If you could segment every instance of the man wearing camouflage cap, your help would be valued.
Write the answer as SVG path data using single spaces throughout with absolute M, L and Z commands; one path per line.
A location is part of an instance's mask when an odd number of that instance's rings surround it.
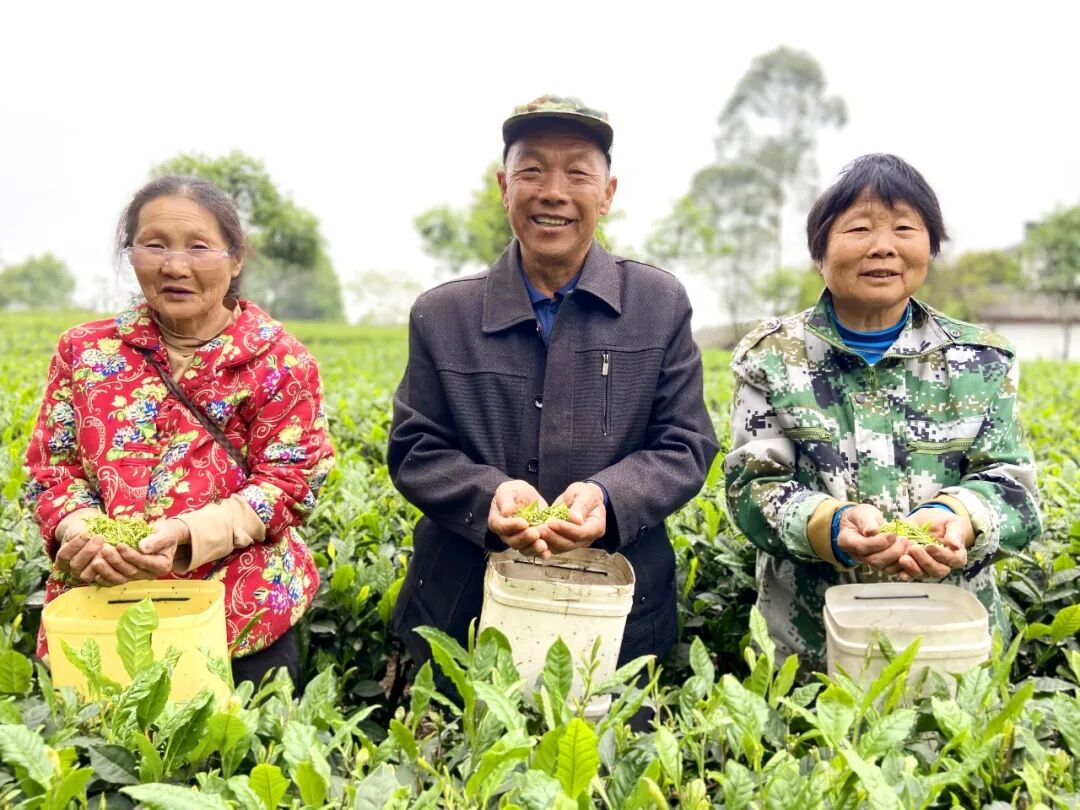
M 442 284 L 418 297 L 411 312 L 408 366 L 395 396 L 388 460 L 395 486 L 425 514 L 414 530 L 414 553 L 396 606 L 395 627 L 417 660 L 428 657 L 427 645 L 412 630 L 421 625 L 436 626 L 465 643 L 470 622 L 479 617 L 487 552 L 513 548 L 541 558 L 588 546 L 626 555 L 636 572 L 635 600 L 624 635 L 621 660 L 666 652 L 676 640 L 675 561 L 663 520 L 699 492 L 718 447 L 703 399 L 700 355 L 690 333 L 691 307 L 682 285 L 666 271 L 612 256 L 594 240 L 598 219 L 608 213 L 617 184 L 609 169 L 613 134 L 607 115 L 572 98 L 545 96 L 520 107 L 503 124 L 504 164 L 497 177 L 515 238 L 489 270 Z M 531 502 L 567 504 L 570 518 L 533 528 L 513 512 Z

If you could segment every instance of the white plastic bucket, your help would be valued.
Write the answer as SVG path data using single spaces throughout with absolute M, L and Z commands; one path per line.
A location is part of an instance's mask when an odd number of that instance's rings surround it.
M 632 567 L 624 556 L 593 549 L 580 549 L 543 560 L 527 557 L 514 550 L 491 554 L 485 574 L 483 605 L 479 628 L 495 627 L 509 639 L 515 664 L 529 692 L 542 672 L 548 649 L 560 637 L 570 650 L 575 669 L 572 697 L 580 696 L 583 687 L 576 669 L 590 654 L 596 639 L 600 639 L 595 683 L 604 680 L 615 672 L 627 617 L 633 604 L 635 577 Z M 608 710 L 610 695 L 589 703 L 586 712 L 587 717 L 598 719 Z
M 911 678 L 917 678 L 927 668 L 946 673 L 962 673 L 988 659 L 991 645 L 987 611 L 973 594 L 953 585 L 914 583 L 875 583 L 833 586 L 826 591 L 824 612 L 828 674 L 834 677 L 839 667 L 865 687 L 880 675 L 887 663 L 877 644 L 877 633 L 881 633 L 899 653 L 919 636 L 922 640 L 911 668 Z M 952 688 L 953 679 L 946 679 Z

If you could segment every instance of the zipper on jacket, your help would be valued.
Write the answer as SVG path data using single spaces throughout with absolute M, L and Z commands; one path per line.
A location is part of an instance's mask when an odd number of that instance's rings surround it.
M 604 351 L 602 354 L 601 375 L 604 379 L 604 399 L 602 417 L 602 427 L 603 435 L 607 436 L 610 432 L 611 388 L 610 365 L 610 352 Z

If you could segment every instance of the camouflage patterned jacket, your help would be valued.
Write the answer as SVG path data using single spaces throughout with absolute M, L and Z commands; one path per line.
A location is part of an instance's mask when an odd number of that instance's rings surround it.
M 812 310 L 761 324 L 738 345 L 732 361 L 736 385 L 732 416 L 732 450 L 725 460 L 728 507 L 738 527 L 758 548 L 759 605 L 783 654 L 799 653 L 810 666 L 824 666 L 823 604 L 826 587 L 844 582 L 873 581 L 882 576 L 865 568 L 850 570 L 839 567 L 829 547 L 832 515 L 845 503 L 871 503 L 890 519 L 934 499 L 969 517 L 976 533 L 967 568 L 945 579 L 977 594 L 1004 634 L 1008 627 L 989 561 L 998 549 L 1017 551 L 1040 533 L 1033 459 L 1023 442 L 1015 411 L 1018 371 L 1012 350 L 1000 335 L 947 317 L 913 299 L 911 319 L 883 358 L 873 367 L 843 344 L 829 315 L 827 290 Z

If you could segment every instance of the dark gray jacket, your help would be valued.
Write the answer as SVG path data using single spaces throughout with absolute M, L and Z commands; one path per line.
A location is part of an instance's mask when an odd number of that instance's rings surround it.
M 487 528 L 488 513 L 496 486 L 512 478 L 528 481 L 551 503 L 573 482 L 592 478 L 609 494 L 608 531 L 593 547 L 624 553 L 634 567 L 637 579 L 635 602 L 624 638 L 621 660 L 648 653 L 663 654 L 676 640 L 674 556 L 662 522 L 699 491 L 719 446 L 703 400 L 700 354 L 690 335 L 691 308 L 685 290 L 674 276 L 651 266 L 615 258 L 594 242 L 575 290 L 565 296 L 545 347 L 521 274 L 519 245 L 514 240 L 489 271 L 445 283 L 419 296 L 410 315 L 408 366 L 395 395 L 388 459 L 395 487 L 425 514 L 414 531 L 414 553 L 395 610 L 395 626 L 416 658 L 426 658 L 426 644 L 411 631 L 422 624 L 438 627 L 465 643 L 469 622 L 480 614 L 486 551 L 506 548 Z

